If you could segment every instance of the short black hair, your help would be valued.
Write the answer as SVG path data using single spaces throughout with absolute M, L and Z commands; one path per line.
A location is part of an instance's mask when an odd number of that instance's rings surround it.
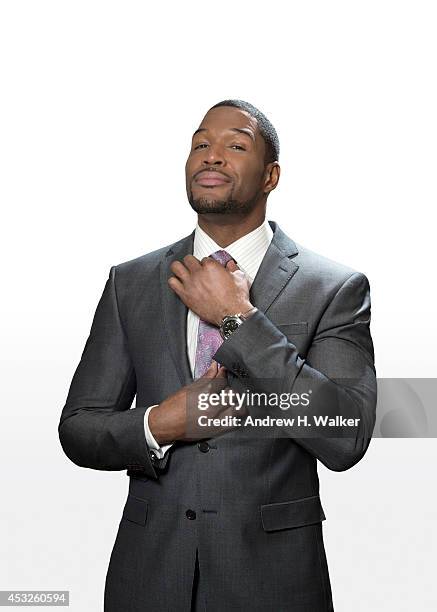
M 234 107 L 245 111 L 253 118 L 257 120 L 259 130 L 265 142 L 266 146 L 265 164 L 275 161 L 278 161 L 280 148 L 278 135 L 274 127 L 267 117 L 258 109 L 250 103 L 242 100 L 234 99 L 228 99 L 220 102 L 211 107 L 211 109 L 224 106 Z

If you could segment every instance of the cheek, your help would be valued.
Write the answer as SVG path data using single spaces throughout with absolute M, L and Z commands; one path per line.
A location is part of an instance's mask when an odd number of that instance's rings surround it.
M 240 178 L 238 182 L 239 188 L 241 190 L 245 193 L 251 193 L 258 191 L 260 187 L 263 176 L 263 172 L 256 168 L 252 168 L 248 169 L 246 168 L 243 174 L 239 174 Z
M 192 161 L 190 157 L 189 157 L 186 162 L 185 167 L 185 172 L 187 177 L 190 176 L 192 164 Z
M 185 168 L 185 178 L 187 187 L 191 185 L 192 176 L 194 172 L 194 167 L 191 159 L 189 158 L 186 163 Z
M 199 165 L 198 154 L 197 152 L 190 152 L 187 158 L 185 166 L 186 170 L 193 170 L 193 169 L 195 165 Z

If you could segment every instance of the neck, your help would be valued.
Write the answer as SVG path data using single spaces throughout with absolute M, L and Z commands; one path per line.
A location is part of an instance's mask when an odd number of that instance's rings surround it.
M 198 224 L 220 247 L 224 248 L 257 228 L 264 222 L 266 212 L 265 207 L 262 211 L 252 211 L 250 214 L 243 217 L 237 214 L 223 214 L 207 213 L 198 215 Z

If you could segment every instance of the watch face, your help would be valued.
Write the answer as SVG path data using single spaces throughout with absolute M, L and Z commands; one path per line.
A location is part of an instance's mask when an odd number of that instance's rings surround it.
M 223 333 L 226 339 L 227 338 L 239 327 L 239 324 L 235 318 L 230 318 L 224 322 L 223 327 Z

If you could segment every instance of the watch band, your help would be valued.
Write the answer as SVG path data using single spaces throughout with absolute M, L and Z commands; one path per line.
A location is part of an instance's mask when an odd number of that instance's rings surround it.
M 239 316 L 245 320 L 248 319 L 251 315 L 252 314 L 258 310 L 257 307 L 254 306 L 246 312 L 244 313 L 240 313 Z

